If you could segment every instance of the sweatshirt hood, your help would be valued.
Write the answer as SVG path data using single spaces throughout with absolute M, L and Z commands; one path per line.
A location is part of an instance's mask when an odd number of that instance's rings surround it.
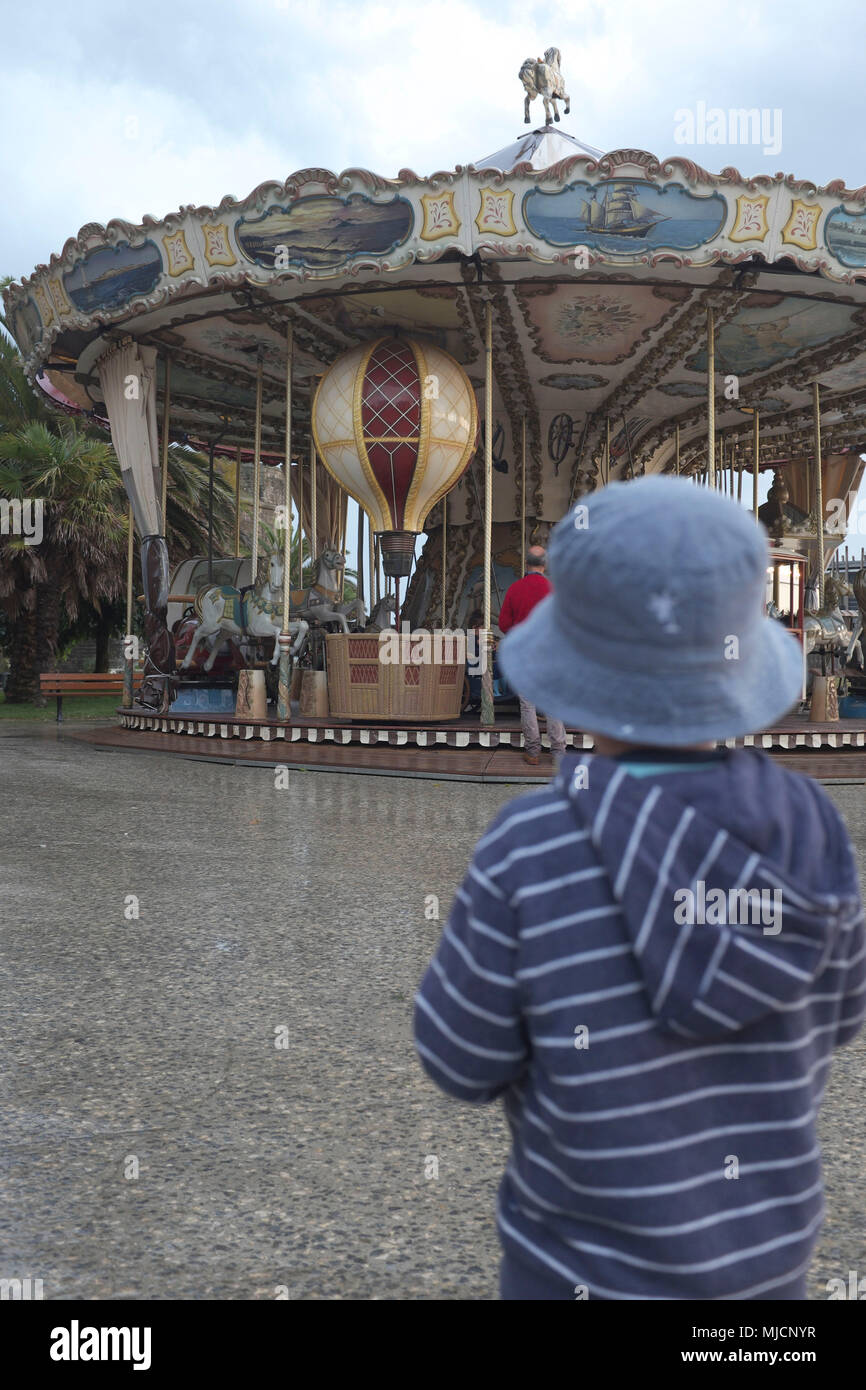
M 840 854 L 844 844 L 835 809 L 817 785 L 779 769 L 761 755 L 737 750 L 709 768 L 635 777 L 624 762 L 594 755 L 564 759 L 556 780 L 591 839 L 623 914 L 653 1012 L 661 1025 L 674 1033 L 702 1039 L 737 1032 L 769 1014 L 793 1006 L 821 970 L 840 932 L 858 912 L 858 888 L 849 862 Z

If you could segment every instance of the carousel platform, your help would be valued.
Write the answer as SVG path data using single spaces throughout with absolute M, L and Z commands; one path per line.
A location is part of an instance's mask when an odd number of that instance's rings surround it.
M 290 724 L 273 720 L 151 715 L 136 709 L 120 709 L 118 727 L 92 729 L 75 735 L 98 748 L 165 753 L 203 760 L 397 776 L 532 784 L 549 780 L 552 758 L 544 755 L 538 767 L 529 767 L 521 757 L 522 739 L 519 720 L 511 715 L 498 718 L 495 726 L 482 726 L 476 716 L 436 725 L 340 721 L 328 718 L 294 718 Z M 866 781 L 866 719 L 811 724 L 805 715 L 791 715 L 772 728 L 728 743 L 732 746 L 758 747 L 790 767 L 826 781 Z M 568 745 L 576 751 L 593 747 L 591 736 L 579 730 L 568 730 Z

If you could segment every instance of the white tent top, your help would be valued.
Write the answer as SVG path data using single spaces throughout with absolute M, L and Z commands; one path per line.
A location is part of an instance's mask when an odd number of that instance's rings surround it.
M 549 168 L 564 159 L 577 155 L 588 155 L 595 159 L 600 158 L 604 152 L 581 141 L 571 135 L 552 126 L 543 126 L 518 137 L 513 143 L 482 159 L 474 161 L 474 168 L 495 168 L 507 173 L 520 163 L 528 163 L 533 169 L 540 170 Z

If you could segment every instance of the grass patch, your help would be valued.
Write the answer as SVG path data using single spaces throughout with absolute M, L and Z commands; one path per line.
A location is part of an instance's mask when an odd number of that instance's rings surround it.
M 122 697 L 111 695 L 97 696 L 63 696 L 63 720 L 98 720 L 113 719 Z M 41 707 L 28 703 L 7 703 L 4 692 L 0 692 L 0 720 L 23 720 L 35 722 L 48 722 L 56 720 L 56 699 L 50 696 L 45 706 Z

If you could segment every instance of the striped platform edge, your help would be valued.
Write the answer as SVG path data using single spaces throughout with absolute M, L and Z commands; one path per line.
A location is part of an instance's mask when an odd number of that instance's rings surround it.
M 523 746 L 522 733 L 516 728 L 497 730 L 467 723 L 464 727 L 408 726 L 400 727 L 371 724 L 300 720 L 287 724 L 271 721 L 241 720 L 223 715 L 201 719 L 180 715 L 151 714 L 138 710 L 122 709 L 118 711 L 119 726 L 137 731 L 210 738 L 317 743 L 346 745 L 354 742 L 369 747 L 376 746 L 432 748 L 438 746 L 462 749 L 474 747 L 485 749 L 509 747 L 519 751 Z M 725 740 L 725 746 L 755 747 L 767 751 L 773 750 L 866 748 L 866 724 L 862 721 L 843 721 L 831 724 L 810 724 L 804 720 L 798 724 L 776 728 L 740 739 Z M 590 736 L 580 731 L 570 731 L 567 736 L 568 745 L 576 750 L 589 749 L 593 746 Z M 549 747 L 549 739 L 542 735 L 543 747 Z

